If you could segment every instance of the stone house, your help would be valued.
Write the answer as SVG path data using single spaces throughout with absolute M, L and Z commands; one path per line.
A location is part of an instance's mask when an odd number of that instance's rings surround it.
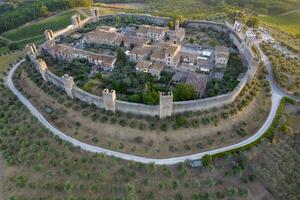
M 129 54 L 129 60 L 132 62 L 138 62 L 142 60 L 148 59 L 150 57 L 152 50 L 151 46 L 145 45 L 141 47 L 135 47 Z
M 140 37 L 145 37 L 150 38 L 153 42 L 162 41 L 165 37 L 165 33 L 166 35 L 167 28 L 163 27 L 152 26 L 146 25 L 141 25 L 137 31 L 136 32 L 137 36 Z
M 194 86 L 196 93 L 197 98 L 201 98 L 203 95 L 205 91 L 208 79 L 208 75 L 192 73 L 188 73 L 185 83 Z
M 118 42 L 119 46 L 124 46 L 124 48 L 128 49 L 132 49 L 136 47 L 140 47 L 148 43 L 149 43 L 149 39 L 147 38 L 143 38 L 135 36 L 130 36 L 124 35 L 122 36 L 117 39 L 117 44 Z
M 150 59 L 151 60 L 155 62 L 159 62 L 164 63 L 165 61 L 165 49 L 163 47 L 159 47 L 159 46 L 153 49 L 153 53 L 151 54 Z
M 83 43 L 88 43 L 103 44 L 111 46 L 120 46 L 118 38 L 122 37 L 120 36 L 122 35 L 118 33 L 110 30 L 100 29 L 99 28 L 94 31 L 85 34 L 81 41 Z
M 99 54 L 79 49 L 74 48 L 66 45 L 60 44 L 46 44 L 48 45 L 43 45 L 42 48 L 44 52 L 59 60 L 71 61 L 75 59 L 79 59 L 82 58 L 86 59 L 90 63 L 98 66 L 105 70 L 112 70 L 114 67 L 114 63 L 115 65 L 116 58 L 112 56 L 104 54 Z
M 176 44 L 171 44 L 166 48 L 165 53 L 165 60 L 166 66 L 175 67 L 179 64 L 180 60 L 180 55 L 179 53 L 181 46 Z
M 152 61 L 144 60 L 140 60 L 135 67 L 137 71 L 148 73 L 149 71 L 149 69 L 153 62 Z
M 227 47 L 223 46 L 217 46 L 215 49 L 215 66 L 218 68 L 225 68 L 227 65 L 229 58 L 230 53 Z
M 164 63 L 158 62 L 154 62 L 149 69 L 149 73 L 154 76 L 159 77 L 161 72 L 163 69 L 165 65 Z
M 175 29 L 172 33 L 172 34 L 170 38 L 171 43 L 176 44 L 181 44 L 185 37 L 185 29 L 183 28 L 177 28 L 179 29 Z
M 181 60 L 182 62 L 191 63 L 196 63 L 197 59 L 197 52 L 193 51 L 183 50 L 181 48 L 180 52 Z

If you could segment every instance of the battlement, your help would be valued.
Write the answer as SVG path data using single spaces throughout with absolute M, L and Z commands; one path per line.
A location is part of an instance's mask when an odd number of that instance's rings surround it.
M 180 23 L 178 19 L 176 19 L 175 22 L 174 28 L 175 30 L 179 29 L 180 25 Z
M 26 48 L 27 54 L 28 55 L 36 55 L 37 51 L 37 49 L 34 43 L 31 43 L 27 44 L 25 48 Z
M 68 75 L 69 74 L 66 74 L 62 76 L 62 78 L 64 85 L 65 90 L 69 97 L 70 96 L 72 99 L 73 97 L 72 89 L 75 87 L 75 83 L 73 77 Z
M 50 29 L 48 29 L 44 31 L 44 33 L 46 40 L 49 40 L 47 41 L 54 39 L 54 35 L 52 30 Z
M 72 25 L 77 26 L 79 27 L 81 22 L 81 20 L 80 15 L 73 15 L 71 18 Z
M 100 15 L 99 8 L 97 7 L 92 8 L 90 9 L 91 13 L 91 16 L 94 17 L 98 17 Z
M 165 92 L 160 92 L 160 118 L 164 118 L 172 115 L 173 99 L 173 93 L 171 92 L 163 93 Z

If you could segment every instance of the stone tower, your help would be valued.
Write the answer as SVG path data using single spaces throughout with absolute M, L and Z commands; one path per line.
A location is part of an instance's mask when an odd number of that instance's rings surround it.
M 41 75 L 43 79 L 47 82 L 46 73 L 46 72 L 48 69 L 46 62 L 42 59 L 38 59 L 36 61 L 35 60 L 36 66 Z
M 71 18 L 72 25 L 79 27 L 81 22 L 80 15 L 73 15 Z
M 115 112 L 116 108 L 115 104 L 116 102 L 116 94 L 115 90 L 108 91 L 110 90 L 108 89 L 104 89 L 102 93 L 103 95 L 104 109 L 110 111 Z
M 180 24 L 178 19 L 176 19 L 174 27 L 175 30 L 179 29 Z
M 98 17 L 100 15 L 99 10 L 99 8 L 98 7 L 95 7 L 90 9 L 91 11 L 91 16 L 94 17 Z
M 240 22 L 236 21 L 235 22 L 233 27 L 234 29 L 234 31 L 240 32 L 242 29 L 242 24 Z
M 162 92 L 160 92 L 160 118 L 164 118 L 172 115 L 173 98 L 173 93 L 171 92 L 166 93 Z
M 37 51 L 37 49 L 34 43 L 30 43 L 26 45 L 26 47 L 27 55 L 36 55 Z
M 44 34 L 46 38 L 46 40 L 49 40 L 47 41 L 54 39 L 54 35 L 52 30 L 48 29 L 44 31 Z
M 256 34 L 251 30 L 247 30 L 245 34 L 245 43 L 250 47 L 252 46 L 256 38 Z
M 66 92 L 69 97 L 73 98 L 73 95 L 72 90 L 74 86 L 75 88 L 75 84 L 72 76 L 70 76 L 67 74 L 66 74 L 62 76 L 63 84 L 64 82 L 64 87 Z

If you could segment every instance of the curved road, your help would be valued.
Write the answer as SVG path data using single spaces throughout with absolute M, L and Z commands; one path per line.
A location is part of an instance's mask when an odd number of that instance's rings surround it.
M 280 103 L 281 99 L 285 94 L 277 87 L 271 75 L 269 75 L 269 79 L 271 86 L 272 98 L 271 96 L 272 104 L 271 109 L 267 119 L 261 128 L 253 135 L 245 140 L 235 144 L 220 148 L 212 150 L 185 156 L 176 157 L 161 159 L 150 158 L 132 155 L 111 150 L 95 146 L 81 142 L 73 138 L 62 132 L 48 122 L 45 118 L 15 87 L 12 80 L 12 77 L 15 71 L 24 60 L 24 59 L 18 63 L 11 68 L 7 77 L 6 84 L 10 89 L 17 97 L 29 110 L 41 123 L 55 135 L 59 136 L 61 139 L 69 142 L 75 146 L 79 147 L 84 150 L 95 153 L 103 153 L 110 156 L 114 156 L 126 160 L 134 161 L 142 163 L 153 163 L 159 165 L 171 165 L 183 162 L 187 160 L 196 160 L 202 158 L 203 155 L 208 154 L 212 155 L 245 146 L 255 141 L 261 137 L 265 132 L 271 124 L 276 114 L 277 109 Z

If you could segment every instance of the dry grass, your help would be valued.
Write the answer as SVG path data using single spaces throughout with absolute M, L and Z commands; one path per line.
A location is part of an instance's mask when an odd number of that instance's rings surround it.
M 246 121 L 246 124 L 242 126 L 248 134 L 247 137 L 256 132 L 262 124 L 266 118 L 270 107 L 270 100 L 265 98 L 265 93 L 261 91 L 258 95 L 247 108 L 230 118 L 221 120 L 218 122 L 217 126 L 212 123 L 207 125 L 200 125 L 200 128 L 184 128 L 173 130 L 172 129 L 165 131 L 157 130 L 153 131 L 148 129 L 145 130 L 133 129 L 129 127 L 123 127 L 119 124 L 101 123 L 99 120 L 93 121 L 89 116 L 85 117 L 74 107 L 67 107 L 49 95 L 45 93 L 35 85 L 32 81 L 28 79 L 24 71 L 20 83 L 26 94 L 30 94 L 32 103 L 43 112 L 43 108 L 47 105 L 53 108 L 55 117 L 44 114 L 60 129 L 67 133 L 71 136 L 85 142 L 115 150 L 125 152 L 129 152 L 133 154 L 154 157 L 167 157 L 177 155 L 186 155 L 192 153 L 229 145 L 245 139 L 235 133 L 234 125 L 239 125 Z M 204 116 L 209 118 L 215 115 L 218 115 L 224 111 L 221 108 L 218 112 L 211 114 L 205 114 Z M 173 146 L 178 150 L 174 151 L 170 151 L 170 146 Z M 137 137 L 142 137 L 142 142 L 136 142 Z M 64 104 L 70 100 L 65 96 Z M 190 146 L 190 150 L 185 149 L 186 144 Z M 80 122 L 80 127 L 76 126 L 76 122 Z M 93 138 L 98 138 L 97 142 L 93 142 Z M 201 143 L 203 149 L 199 149 L 199 143 Z

